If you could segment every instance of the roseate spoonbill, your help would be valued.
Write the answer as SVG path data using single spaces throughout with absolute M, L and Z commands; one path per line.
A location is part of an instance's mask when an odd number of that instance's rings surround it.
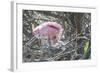
M 43 22 L 45 23 L 38 25 L 40 26 L 38 26 L 34 28 L 33 26 L 33 34 L 36 35 L 40 36 L 41 37 L 47 37 L 48 42 L 51 44 L 57 43 L 58 41 L 59 39 L 60 41 L 60 38 L 62 31 L 63 30 L 61 25 L 55 22 Z

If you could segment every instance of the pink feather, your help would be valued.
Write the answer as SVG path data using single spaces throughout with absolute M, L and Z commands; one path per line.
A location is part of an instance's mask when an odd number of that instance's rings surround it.
M 44 36 L 51 37 L 59 33 L 62 28 L 61 25 L 55 22 L 46 22 L 42 24 L 33 29 L 33 34 L 37 35 L 38 33 L 40 36 Z

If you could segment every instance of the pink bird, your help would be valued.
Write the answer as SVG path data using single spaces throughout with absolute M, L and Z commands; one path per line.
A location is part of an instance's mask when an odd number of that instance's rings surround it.
M 46 22 L 42 24 L 33 29 L 33 34 L 35 35 L 39 35 L 41 38 L 41 36 L 45 36 L 48 37 L 49 40 L 53 40 L 53 42 L 57 42 L 58 38 L 59 40 L 59 35 L 62 29 L 62 26 L 59 24 L 55 22 Z

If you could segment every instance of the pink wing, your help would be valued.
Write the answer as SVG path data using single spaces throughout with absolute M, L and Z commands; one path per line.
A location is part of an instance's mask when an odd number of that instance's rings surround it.
M 58 32 L 62 29 L 61 25 L 55 22 L 46 22 L 38 26 L 34 29 L 33 28 L 33 33 L 46 36 L 51 36 L 55 34 L 60 33 Z

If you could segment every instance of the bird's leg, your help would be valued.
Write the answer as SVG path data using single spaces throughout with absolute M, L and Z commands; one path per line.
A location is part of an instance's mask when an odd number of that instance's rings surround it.
M 51 50 L 51 39 L 49 35 L 48 40 L 48 46 L 49 44 L 48 52 L 49 58 L 51 54 L 50 48 Z

